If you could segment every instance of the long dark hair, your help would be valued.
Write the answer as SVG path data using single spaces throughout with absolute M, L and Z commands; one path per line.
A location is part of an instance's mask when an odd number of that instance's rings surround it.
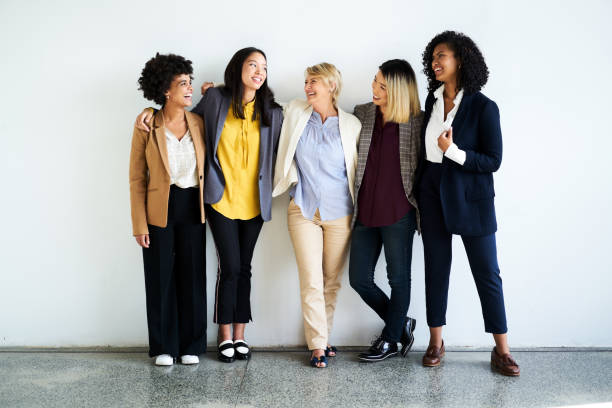
M 239 50 L 233 55 L 226 68 L 224 75 L 225 84 L 223 90 L 231 96 L 231 101 L 232 111 L 235 117 L 245 119 L 242 102 L 244 87 L 242 80 L 242 73 L 243 65 L 248 56 L 255 52 L 260 53 L 267 60 L 265 53 L 261 50 L 254 47 L 248 47 Z M 260 119 L 264 126 L 270 126 L 271 122 L 271 110 L 279 105 L 275 102 L 272 90 L 268 87 L 267 76 L 266 79 L 258 90 L 256 90 L 254 111 L 252 119 L 255 120 Z

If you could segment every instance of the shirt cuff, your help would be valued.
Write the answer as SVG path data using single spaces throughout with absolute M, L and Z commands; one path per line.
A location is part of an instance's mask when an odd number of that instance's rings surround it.
M 455 143 L 451 144 L 444 154 L 446 157 L 461 165 L 465 164 L 466 156 L 466 152 L 458 148 L 458 147 Z

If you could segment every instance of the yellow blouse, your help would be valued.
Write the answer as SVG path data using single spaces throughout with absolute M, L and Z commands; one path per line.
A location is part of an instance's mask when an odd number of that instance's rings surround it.
M 225 188 L 224 193 L 220 201 L 211 205 L 214 209 L 226 217 L 232 219 L 249 220 L 260 214 L 258 178 L 258 173 L 260 138 L 260 120 L 252 120 L 254 109 L 254 100 L 243 106 L 245 119 L 235 118 L 230 105 L 218 145 L 217 154 L 225 180 Z

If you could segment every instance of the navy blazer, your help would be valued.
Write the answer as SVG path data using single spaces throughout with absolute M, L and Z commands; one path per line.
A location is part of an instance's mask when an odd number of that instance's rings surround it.
M 478 91 L 476 94 L 464 95 L 452 124 L 454 144 L 467 153 L 465 163 L 461 165 L 443 156 L 440 188 L 440 195 L 445 224 L 450 233 L 468 236 L 484 236 L 495 232 L 497 227 L 494 204 L 494 190 L 493 173 L 500 167 L 502 156 L 502 138 L 497 104 Z M 424 163 L 426 159 L 425 146 L 425 132 L 436 100 L 433 93 L 429 93 L 425 105 L 425 115 L 421 133 L 421 147 L 420 168 L 417 174 L 417 179 L 420 183 Z
M 231 96 L 218 87 L 208 89 L 198 104 L 192 111 L 202 116 L 204 121 L 206 148 L 205 181 L 204 201 L 209 204 L 214 204 L 221 200 L 225 189 L 225 179 L 217 155 L 218 145 L 231 102 Z M 269 221 L 271 217 L 273 172 L 283 118 L 282 107 L 271 108 L 271 126 L 265 126 L 260 121 L 259 172 L 259 198 L 261 214 L 264 221 Z

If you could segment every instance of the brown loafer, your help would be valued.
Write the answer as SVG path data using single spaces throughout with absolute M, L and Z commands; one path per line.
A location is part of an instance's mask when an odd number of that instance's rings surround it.
M 495 346 L 491 353 L 491 365 L 494 370 L 503 375 L 508 376 L 520 376 L 520 370 L 519 366 L 513 358 L 510 353 L 502 355 L 498 354 Z
M 432 367 L 439 366 L 441 362 L 441 358 L 443 357 L 445 353 L 444 343 L 442 340 L 442 344 L 440 348 L 432 345 L 428 347 L 422 361 L 423 365 L 427 367 Z

